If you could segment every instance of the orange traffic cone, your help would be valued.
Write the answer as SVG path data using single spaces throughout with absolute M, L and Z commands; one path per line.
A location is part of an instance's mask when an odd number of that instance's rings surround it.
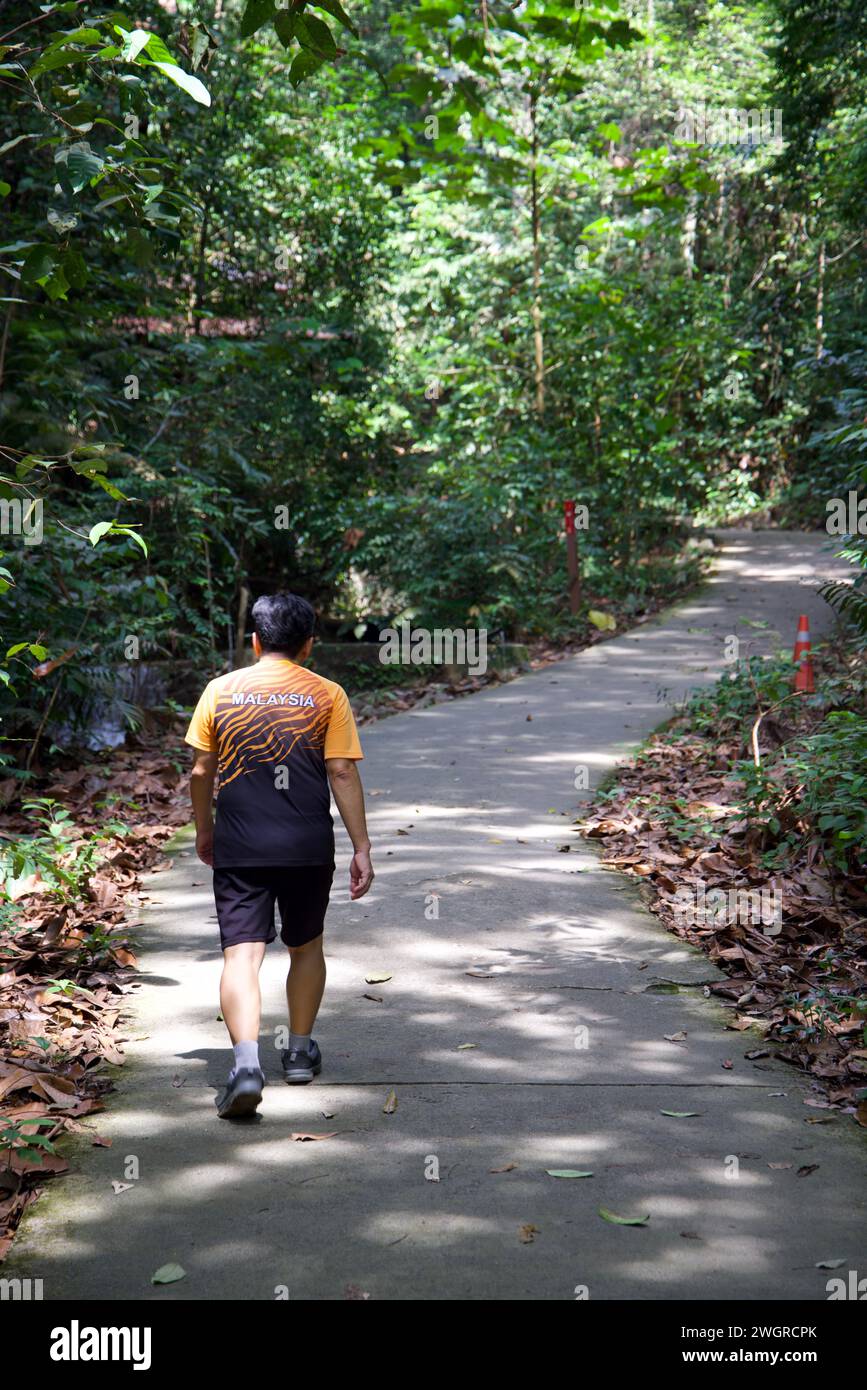
M 794 690 L 813 694 L 815 690 L 811 653 L 809 622 L 806 615 L 800 615 L 793 655 L 793 661 L 798 665 L 793 684 Z

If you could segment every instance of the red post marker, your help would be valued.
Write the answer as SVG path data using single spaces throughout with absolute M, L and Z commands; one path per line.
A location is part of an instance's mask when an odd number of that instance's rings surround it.
M 564 518 L 567 548 L 567 563 L 569 583 L 569 593 L 570 611 L 574 614 L 578 612 L 580 607 L 580 575 L 577 546 L 577 539 L 575 523 L 575 501 L 564 501 Z
M 793 655 L 793 660 L 797 666 L 793 684 L 794 690 L 809 693 L 814 693 L 815 689 L 813 668 L 812 664 L 810 634 L 808 616 L 800 615 Z

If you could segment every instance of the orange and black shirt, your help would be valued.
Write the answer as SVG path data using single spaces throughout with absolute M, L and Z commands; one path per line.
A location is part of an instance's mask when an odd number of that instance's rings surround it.
M 363 755 L 348 698 L 340 686 L 286 659 L 269 657 L 251 667 L 237 670 L 211 681 L 199 699 L 185 741 L 196 749 L 218 753 L 219 776 L 213 860 L 216 868 L 317 865 L 334 862 L 334 837 L 325 760 L 331 758 L 361 759 Z

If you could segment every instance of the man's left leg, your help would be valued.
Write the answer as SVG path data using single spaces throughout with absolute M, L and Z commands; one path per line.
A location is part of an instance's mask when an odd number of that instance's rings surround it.
M 290 1030 L 290 1048 L 293 1038 L 309 1040 L 322 999 L 326 980 L 326 967 L 323 949 L 323 934 L 300 946 L 289 946 L 290 966 L 286 982 L 286 991 Z
M 287 871 L 278 899 L 282 925 L 281 936 L 289 951 L 290 965 L 286 986 L 290 1031 L 289 1044 L 282 1054 L 284 1077 L 289 1084 L 305 1084 L 321 1071 L 322 1061 L 320 1050 L 311 1035 L 325 988 L 326 968 L 323 947 L 323 931 L 334 867 L 332 863 Z
M 311 1035 L 323 994 L 326 980 L 326 967 L 323 949 L 323 934 L 301 945 L 289 947 L 290 966 L 286 982 L 286 991 L 290 1031 L 289 1044 L 282 1057 L 285 1080 L 291 1084 L 302 1084 L 310 1081 L 321 1069 L 321 1055 L 317 1044 Z

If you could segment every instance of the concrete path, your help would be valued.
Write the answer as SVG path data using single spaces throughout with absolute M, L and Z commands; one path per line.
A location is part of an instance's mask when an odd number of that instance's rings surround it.
M 269 1083 L 258 1123 L 219 1123 L 212 1104 L 230 1060 L 216 1002 L 220 959 L 208 877 L 185 843 L 169 872 L 151 878 L 153 901 L 141 933 L 143 977 L 126 1065 L 99 1131 L 114 1140 L 111 1149 L 77 1146 L 74 1175 L 54 1187 L 29 1216 L 4 1273 L 43 1277 L 46 1299 L 342 1299 L 573 1299 L 582 1285 L 593 1299 L 825 1299 L 825 1259 L 865 1272 L 865 1136 L 844 1116 L 816 1126 L 808 1082 L 782 1062 L 744 1060 L 754 1036 L 722 1030 L 722 1012 L 700 986 L 718 975 L 706 960 L 663 931 L 623 878 L 603 869 L 570 826 L 579 802 L 574 769 L 586 764 L 593 784 L 664 718 L 687 689 L 720 674 L 724 637 L 736 634 L 767 650 L 774 637 L 738 620 L 768 621 L 789 648 L 802 610 L 819 633 L 828 613 L 807 585 L 835 568 L 818 535 L 721 532 L 716 575 L 696 596 L 652 622 L 547 669 L 475 696 L 390 718 L 362 733 L 377 882 L 367 900 L 348 903 L 344 838 L 328 927 L 329 985 L 317 1032 L 327 1062 L 319 1084 L 294 1090 L 282 1084 L 273 1031 L 283 1023 L 283 955 L 273 946 L 264 966 L 263 1052 Z M 149 1276 L 169 1260 L 188 1271 L 182 1283 L 154 1289 Z M 650 1215 L 647 1227 L 620 1227 L 599 1218 L 600 1206 L 625 1217 Z M 119 1196 L 110 1184 L 132 1170 L 127 1155 L 137 1160 L 139 1177 Z M 590 1170 L 591 1179 L 556 1179 L 546 1169 Z M 337 1134 L 321 1142 L 292 1141 L 296 1131 Z M 654 992 L 655 981 L 681 982 L 677 992 Z M 372 972 L 392 975 L 387 984 L 365 984 Z M 664 1110 L 700 1112 L 695 1118 L 666 1118 Z M 382 1113 L 392 1087 L 398 1110 Z M 664 1040 L 682 1029 L 686 1045 Z

